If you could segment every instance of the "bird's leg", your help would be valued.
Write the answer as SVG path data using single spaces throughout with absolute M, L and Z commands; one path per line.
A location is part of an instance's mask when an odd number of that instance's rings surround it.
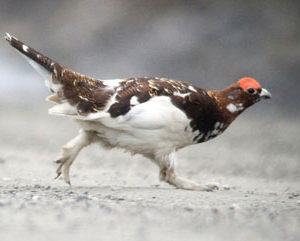
M 94 132 L 81 130 L 80 131 L 78 135 L 63 146 L 60 156 L 56 162 L 59 165 L 56 171 L 57 175 L 56 179 L 57 178 L 62 174 L 63 175 L 63 179 L 69 184 L 70 184 L 70 178 L 69 173 L 70 167 L 78 154 L 81 150 L 83 148 L 87 146 L 92 143 L 94 138 L 95 134 Z
M 161 166 L 160 171 L 160 179 L 180 189 L 192 190 L 201 191 L 212 191 L 219 188 L 218 185 L 214 184 L 200 184 L 182 177 L 177 176 L 175 172 L 175 166 L 176 165 L 170 164 L 174 162 L 168 162 L 168 165 L 165 165 Z

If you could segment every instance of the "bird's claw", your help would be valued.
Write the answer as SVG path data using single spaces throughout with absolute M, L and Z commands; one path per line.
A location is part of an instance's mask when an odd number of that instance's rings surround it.
M 219 190 L 220 188 L 220 184 L 218 183 L 210 183 L 205 185 L 207 186 L 207 187 L 213 190 Z
M 54 178 L 55 180 L 59 178 L 61 176 L 61 172 L 58 172 L 56 177 Z

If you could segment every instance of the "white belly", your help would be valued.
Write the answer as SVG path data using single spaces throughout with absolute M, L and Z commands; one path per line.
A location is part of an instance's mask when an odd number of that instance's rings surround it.
M 124 115 L 113 118 L 109 116 L 93 121 L 88 121 L 78 120 L 78 121 L 83 129 L 92 131 L 96 131 L 98 135 L 104 142 L 112 147 L 120 147 L 130 151 L 130 152 L 142 154 L 147 156 L 160 153 L 161 154 L 168 154 L 180 148 L 193 144 L 193 139 L 196 135 L 196 132 L 192 132 L 190 126 L 190 121 L 183 112 L 171 103 L 169 97 L 163 96 L 155 97 L 144 103 L 132 107 L 130 111 Z

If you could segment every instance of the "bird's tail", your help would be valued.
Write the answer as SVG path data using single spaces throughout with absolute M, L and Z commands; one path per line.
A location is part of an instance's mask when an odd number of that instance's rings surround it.
M 42 54 L 20 41 L 16 38 L 7 33 L 5 38 L 10 44 L 13 47 L 26 58 L 33 67 L 44 77 L 46 85 L 52 93 L 52 94 L 45 99 L 57 104 L 49 110 L 49 114 L 60 115 L 67 115 L 76 118 L 80 118 L 79 113 L 86 113 L 94 108 L 94 102 L 95 102 L 92 91 L 93 89 L 97 89 L 98 93 L 106 92 L 100 87 L 105 87 L 102 82 L 90 77 L 78 73 L 68 68 L 62 66 L 48 57 Z
M 58 73 L 60 73 L 63 68 L 60 64 L 46 56 L 45 56 L 34 49 L 26 45 L 22 42 L 20 41 L 16 38 L 7 33 L 6 32 L 5 38 L 10 44 L 13 47 L 24 56 L 25 56 L 34 69 L 36 69 L 42 76 L 47 78 L 48 80 L 49 75 L 53 74 L 58 75 Z

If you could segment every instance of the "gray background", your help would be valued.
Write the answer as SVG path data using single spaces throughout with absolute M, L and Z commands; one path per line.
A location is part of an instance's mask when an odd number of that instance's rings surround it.
M 178 171 L 184 176 L 200 182 L 221 182 L 221 190 L 213 193 L 202 193 L 178 190 L 158 181 L 158 170 L 152 163 L 138 155 L 133 157 L 119 150 L 108 151 L 92 146 L 82 151 L 71 169 L 71 179 L 74 187 L 70 190 L 63 182 L 53 180 L 55 169 L 54 162 L 62 145 L 77 134 L 77 126 L 68 119 L 46 115 L 51 104 L 43 102 L 48 93 L 41 78 L 4 40 L 0 41 L 0 240 L 16 240 L 20 237 L 30 240 L 97 240 L 101 237 L 106 240 L 223 240 L 295 240 L 299 237 L 300 211 L 300 127 L 299 123 L 300 87 L 300 1 L 174 1 L 159 0 L 39 1 L 10 1 L 0 0 L 0 35 L 8 32 L 62 64 L 84 74 L 103 79 L 139 76 L 158 76 L 190 81 L 201 88 L 220 89 L 244 76 L 254 77 L 273 94 L 273 98 L 257 104 L 241 115 L 223 135 L 209 142 L 182 149 L 178 154 Z M 225 191 L 223 185 L 230 185 L 230 190 Z

